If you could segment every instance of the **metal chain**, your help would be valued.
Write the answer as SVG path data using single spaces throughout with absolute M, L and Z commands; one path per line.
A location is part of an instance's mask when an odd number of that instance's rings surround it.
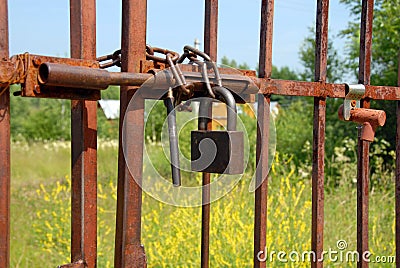
M 187 85 L 186 80 L 180 68 L 176 63 L 180 57 L 179 53 L 174 51 L 157 47 L 153 47 L 147 44 L 146 47 L 146 60 L 151 60 L 156 63 L 161 63 L 165 64 L 170 67 L 173 76 L 176 82 L 178 90 L 175 94 L 176 96 L 174 100 L 176 106 L 181 104 L 183 95 L 191 96 L 193 93 L 191 89 Z M 120 49 L 111 54 L 99 57 L 96 59 L 99 63 L 101 69 L 109 68 L 113 66 L 121 67 L 121 49 Z M 156 53 L 163 55 L 164 56 L 157 56 Z M 187 108 L 183 108 L 184 110 L 188 110 Z
M 184 47 L 184 51 L 183 55 L 179 58 L 177 62 L 181 63 L 187 58 L 190 62 L 195 63 L 201 68 L 201 73 L 208 92 L 210 96 L 214 98 L 216 97 L 214 92 L 211 86 L 208 75 L 208 69 L 213 69 L 217 83 L 218 86 L 222 87 L 222 80 L 217 66 L 215 62 L 211 60 L 210 56 L 203 52 L 193 47 L 187 45 L 187 46 Z M 198 56 L 204 59 L 202 61 L 197 58 Z
M 207 70 L 212 69 L 215 76 L 216 84 L 221 87 L 222 83 L 221 77 L 217 66 L 215 62 L 211 60 L 210 56 L 199 50 L 188 45 L 184 47 L 184 52 L 181 57 L 177 52 L 157 47 L 153 47 L 147 44 L 146 47 L 146 59 L 151 60 L 157 63 L 163 63 L 170 67 L 173 76 L 176 82 L 178 90 L 175 94 L 175 105 L 180 105 L 183 95 L 181 94 L 188 95 L 194 94 L 188 86 L 185 78 L 179 66 L 185 59 L 189 59 L 190 63 L 195 63 L 200 67 L 202 76 L 209 95 L 214 98 L 216 97 L 211 85 Z M 114 51 L 114 53 L 97 58 L 98 61 L 102 69 L 114 66 L 121 67 L 121 49 Z M 155 55 L 156 53 L 164 55 L 163 57 Z M 198 59 L 198 57 L 202 58 L 203 60 Z
M 107 55 L 99 57 L 96 59 L 99 63 L 100 64 L 100 68 L 103 69 L 108 68 L 114 66 L 121 67 L 121 49 L 119 49 L 114 52 L 114 53 Z
M 147 44 L 146 47 L 146 58 L 147 60 L 151 60 L 155 62 L 167 64 L 169 65 L 169 64 L 166 58 L 167 55 L 170 55 L 172 61 L 175 65 L 176 62 L 179 58 L 179 53 L 166 49 L 161 48 L 157 47 L 151 47 L 151 46 Z M 155 53 L 158 53 L 164 55 L 164 57 L 160 57 L 155 55 Z

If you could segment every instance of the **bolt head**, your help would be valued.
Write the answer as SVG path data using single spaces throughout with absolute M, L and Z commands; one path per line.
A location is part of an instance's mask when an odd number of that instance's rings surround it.
M 32 61 L 35 66 L 39 66 L 42 62 L 40 58 L 38 57 L 34 57 Z

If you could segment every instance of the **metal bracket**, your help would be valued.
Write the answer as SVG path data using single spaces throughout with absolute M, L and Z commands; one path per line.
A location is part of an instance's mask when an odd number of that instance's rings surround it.
M 39 80 L 39 67 L 44 63 L 54 63 L 69 66 L 85 68 L 91 70 L 98 70 L 100 64 L 95 60 L 88 60 L 54 57 L 35 55 L 26 53 L 24 54 L 16 55 L 11 58 L 9 62 L 2 62 L 0 65 L 0 69 L 4 74 L 6 70 L 6 74 L 0 75 L 0 85 L 5 84 L 21 84 L 21 91 L 14 92 L 15 96 L 46 98 L 68 99 L 89 100 L 96 100 L 100 99 L 100 90 L 88 90 L 84 88 L 85 80 L 82 75 L 79 80 L 74 82 L 79 85 L 83 84 L 82 87 L 76 87 L 50 86 L 41 84 Z M 69 80 L 68 73 L 65 73 L 64 78 Z M 75 81 L 70 81 L 71 83 Z
M 365 86 L 361 84 L 355 84 L 353 85 L 345 84 L 345 89 L 346 95 L 344 101 L 344 120 L 349 121 L 351 116 L 350 111 L 355 108 L 360 108 L 360 101 L 363 97 L 365 94 Z
M 234 94 L 236 102 L 241 104 L 246 103 L 255 103 L 255 95 L 260 90 L 256 82 L 257 78 L 256 72 L 251 70 L 237 70 L 230 68 L 218 68 L 218 70 L 223 86 L 231 90 Z M 202 67 L 197 65 L 187 64 L 181 64 L 180 68 L 188 84 L 194 84 L 194 89 L 195 97 L 202 97 L 205 95 L 198 95 L 199 91 L 204 92 L 203 84 L 200 82 L 205 82 L 201 72 Z M 141 61 L 141 73 L 147 74 L 152 72 L 153 74 L 165 69 L 165 66 L 161 65 L 152 61 Z M 218 84 L 218 78 L 215 77 L 215 72 L 211 73 L 208 73 L 208 79 L 211 84 Z M 159 75 L 157 81 L 166 80 L 160 75 L 170 77 L 169 80 L 173 79 L 172 74 L 162 73 L 164 74 Z M 146 92 L 146 98 L 153 98 L 151 92 Z M 177 86 L 176 82 L 173 87 Z M 183 99 L 184 102 L 186 99 Z

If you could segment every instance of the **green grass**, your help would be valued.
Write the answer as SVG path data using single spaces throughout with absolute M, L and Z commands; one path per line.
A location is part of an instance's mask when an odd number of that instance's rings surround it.
M 13 144 L 12 148 L 11 261 L 12 267 L 44 267 L 52 267 L 69 262 L 69 186 L 70 152 L 68 143 Z M 178 208 L 161 203 L 145 194 L 143 198 L 143 210 L 142 223 L 143 241 L 148 259 L 149 267 L 200 267 L 201 208 Z M 311 188 L 309 178 L 303 179 L 296 175 L 296 168 L 291 161 L 278 156 L 271 172 L 269 187 L 268 212 L 268 250 L 302 251 L 309 250 L 311 229 Z M 248 192 L 248 176 L 231 192 L 219 201 L 212 203 L 210 259 L 212 267 L 251 267 L 252 261 L 253 238 L 254 195 Z M 114 236 L 116 196 L 117 156 L 117 143 L 112 141 L 103 141 L 99 143 L 98 158 L 99 195 L 98 199 L 99 223 L 98 267 L 112 267 Z M 324 241 L 325 249 L 337 250 L 336 243 L 340 238 L 347 241 L 349 250 L 356 250 L 356 192 L 354 186 L 344 186 L 325 192 L 325 218 Z M 394 255 L 394 193 L 373 191 L 370 195 L 370 248 L 375 255 Z M 309 267 L 309 263 L 283 263 L 275 262 L 267 266 L 278 267 Z M 355 263 L 327 263 L 324 267 L 356 267 Z M 152 155 L 161 155 L 159 146 L 151 146 Z M 393 267 L 393 264 L 370 264 L 371 267 Z M 167 173 L 169 169 L 164 167 L 162 173 Z M 163 159 L 156 163 L 162 165 Z

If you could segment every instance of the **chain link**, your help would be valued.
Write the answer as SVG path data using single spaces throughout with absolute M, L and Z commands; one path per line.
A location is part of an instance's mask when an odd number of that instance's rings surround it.
M 114 53 L 107 55 L 99 57 L 96 59 L 99 63 L 101 69 L 109 68 L 110 67 L 114 66 L 121 67 L 121 49 L 119 49 L 114 52 Z
M 146 60 L 151 60 L 157 63 L 161 63 L 166 65 L 170 68 L 177 85 L 177 92 L 175 92 L 175 105 L 178 106 L 181 102 L 184 94 L 190 97 L 193 93 L 187 84 L 186 80 L 179 66 L 185 59 L 189 59 L 190 63 L 195 63 L 200 67 L 203 80 L 205 84 L 209 95 L 214 98 L 216 97 L 211 85 L 207 70 L 213 70 L 215 77 L 216 83 L 218 86 L 222 86 L 222 81 L 216 63 L 212 61 L 209 55 L 197 49 L 190 46 L 184 46 L 184 52 L 181 57 L 177 52 L 157 47 L 153 47 L 147 44 L 146 47 Z M 103 69 L 115 66 L 121 67 L 121 49 L 120 49 L 111 54 L 103 56 L 97 58 L 101 69 Z M 164 56 L 158 56 L 155 54 L 160 54 Z M 198 58 L 202 58 L 202 60 Z
M 218 86 L 222 87 L 222 80 L 217 66 L 215 62 L 211 60 L 210 56 L 203 52 L 197 49 L 187 45 L 187 46 L 184 47 L 184 52 L 182 56 L 178 59 L 177 63 L 181 63 L 187 58 L 190 62 L 195 63 L 201 68 L 201 73 L 208 92 L 210 96 L 214 98 L 216 97 L 210 83 L 208 73 L 208 69 L 213 69 L 217 83 Z M 197 58 L 198 56 L 204 59 L 202 61 Z
M 166 56 L 169 55 L 174 65 L 176 63 L 179 58 L 179 53 L 166 49 L 161 48 L 157 47 L 151 47 L 150 45 L 146 45 L 146 58 L 147 60 L 151 60 L 155 62 L 160 63 L 169 64 L 167 59 Z M 158 53 L 164 55 L 164 57 L 160 57 L 155 55 L 155 53 Z

